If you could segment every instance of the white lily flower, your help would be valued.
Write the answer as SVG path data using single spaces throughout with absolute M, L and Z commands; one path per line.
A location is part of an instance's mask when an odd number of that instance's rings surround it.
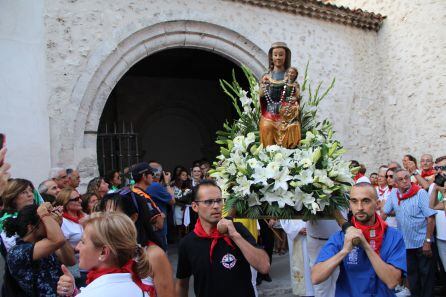
M 296 176 L 295 177 L 296 180 L 298 180 L 299 185 L 306 185 L 312 183 L 314 179 L 313 178 L 313 167 L 310 167 L 309 169 L 303 170 Z
M 268 175 L 267 177 L 267 172 L 265 169 L 265 168 L 258 166 L 260 167 L 258 167 L 254 169 L 254 173 L 252 176 L 253 180 L 253 184 L 261 184 L 265 186 L 269 183 L 267 183 Z
M 334 182 L 327 176 L 327 172 L 326 170 L 322 170 L 316 169 L 314 172 L 314 174 L 315 180 L 322 184 L 329 186 L 327 187 L 332 187 L 334 186 Z
M 226 169 L 227 172 L 231 175 L 236 175 L 237 173 L 237 169 L 234 163 L 231 163 Z
M 318 203 L 320 207 L 320 211 L 323 211 L 324 210 L 325 206 L 329 206 L 330 204 L 328 200 L 322 199 L 317 199 L 317 203 Z
M 260 167 L 262 167 L 262 165 L 257 159 L 253 158 L 252 158 L 248 160 L 247 163 L 251 168 L 255 170 L 256 169 Z
M 281 170 L 277 172 L 279 173 L 275 175 L 275 181 L 273 189 L 274 190 L 283 189 L 281 190 L 287 191 L 288 189 L 288 181 L 292 179 L 293 177 L 289 175 L 289 171 L 288 168 L 284 168 Z
M 276 175 L 279 174 L 280 168 L 280 163 L 272 161 L 273 162 L 269 162 L 265 169 L 266 171 L 266 176 L 269 178 L 275 178 Z
M 249 195 L 251 193 L 250 190 L 251 182 L 247 179 L 246 175 L 243 175 L 236 178 L 237 185 L 233 187 L 234 192 L 240 193 L 241 196 Z
M 251 207 L 257 205 L 261 205 L 261 202 L 259 200 L 258 194 L 254 193 L 250 193 L 247 200 L 248 202 L 248 206 Z

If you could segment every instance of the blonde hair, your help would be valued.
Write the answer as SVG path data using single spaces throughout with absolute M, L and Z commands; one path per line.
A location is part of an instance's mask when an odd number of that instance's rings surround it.
M 75 192 L 75 189 L 70 187 L 65 187 L 67 188 L 63 188 L 58 194 L 54 203 L 55 206 L 63 206 L 63 207 L 66 212 L 66 206 L 71 198 L 71 195 L 74 190 Z
M 85 228 L 90 225 L 91 231 L 91 239 L 94 245 L 98 248 L 105 246 L 109 247 L 116 264 L 120 267 L 124 266 L 130 259 L 135 259 L 134 269 L 137 275 L 141 278 L 145 278 L 151 274 L 151 268 L 147 251 L 137 244 L 137 233 L 136 228 L 132 220 L 127 216 L 123 214 L 114 212 L 98 212 L 90 215 L 90 216 L 85 223 Z

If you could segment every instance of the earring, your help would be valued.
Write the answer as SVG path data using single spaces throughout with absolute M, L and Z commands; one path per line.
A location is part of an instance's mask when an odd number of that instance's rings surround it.
M 99 261 L 102 261 L 103 260 L 103 256 L 99 256 Z

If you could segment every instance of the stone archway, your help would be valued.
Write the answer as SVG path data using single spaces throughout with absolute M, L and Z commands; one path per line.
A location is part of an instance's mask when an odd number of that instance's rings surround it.
M 72 122 L 67 123 L 67 133 L 74 134 L 69 138 L 73 140 L 72 147 L 61 148 L 54 152 L 57 156 L 62 155 L 65 160 L 57 160 L 63 163 L 78 164 L 84 176 L 91 176 L 97 174 L 96 142 L 96 133 L 102 111 L 111 92 L 120 79 L 135 63 L 148 56 L 162 50 L 173 48 L 194 48 L 211 51 L 228 59 L 239 65 L 246 65 L 258 76 L 265 72 L 267 57 L 266 53 L 246 38 L 234 31 L 211 23 L 188 20 L 179 20 L 160 23 L 150 26 L 138 31 L 129 33 L 127 38 L 116 44 L 106 43 L 92 55 L 85 71 L 80 77 L 73 90 L 71 101 L 79 108 Z

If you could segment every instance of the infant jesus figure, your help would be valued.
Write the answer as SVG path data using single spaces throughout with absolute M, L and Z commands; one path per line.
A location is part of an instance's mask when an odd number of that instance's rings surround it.
M 295 67 L 290 67 L 287 71 L 285 78 L 284 92 L 285 96 L 280 111 L 280 116 L 281 118 L 279 136 L 281 146 L 288 148 L 296 148 L 301 139 L 301 125 L 299 121 L 300 105 L 300 87 L 297 81 L 298 71 Z

